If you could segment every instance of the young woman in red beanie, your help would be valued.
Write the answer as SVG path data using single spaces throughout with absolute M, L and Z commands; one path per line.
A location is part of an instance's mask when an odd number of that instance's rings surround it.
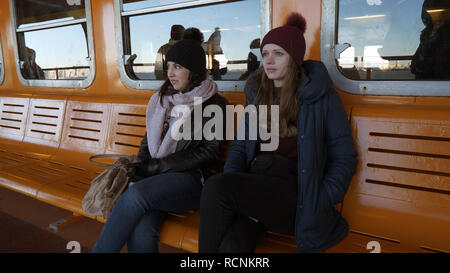
M 210 105 L 218 105 L 224 113 L 227 102 L 225 98 L 219 95 L 217 85 L 207 73 L 206 66 L 206 56 L 201 44 L 203 37 L 202 33 L 196 28 L 186 29 L 183 39 L 172 46 L 168 52 L 166 57 L 168 64 L 168 78 L 157 92 L 151 97 L 147 107 L 146 118 L 146 135 L 142 141 L 138 154 L 139 162 L 130 164 L 131 171 L 127 174 L 135 184 L 127 189 L 120 197 L 107 220 L 99 239 L 94 247 L 93 252 L 119 252 L 127 242 L 128 252 L 158 252 L 159 228 L 167 212 L 185 213 L 199 208 L 200 196 L 204 180 L 214 173 L 221 172 L 220 161 L 221 153 L 224 142 L 223 138 L 208 140 L 204 138 L 199 139 L 194 137 L 194 128 L 190 131 L 190 138 L 178 140 L 172 136 L 173 130 L 178 131 L 176 124 L 180 124 L 180 116 L 172 117 L 172 109 L 178 106 L 188 107 L 190 117 L 193 112 L 195 97 L 202 98 L 202 109 Z M 204 117 L 201 121 L 203 126 L 213 117 Z M 192 117 L 191 124 L 182 123 L 195 128 Z
M 247 82 L 244 90 L 248 105 L 279 105 L 279 146 L 274 152 L 261 151 L 261 140 L 234 140 L 229 151 L 223 174 L 213 176 L 205 183 L 201 197 L 199 237 L 199 252 L 253 252 L 259 240 L 267 230 L 284 234 L 295 235 L 298 249 L 305 252 L 320 252 L 336 244 L 344 238 L 349 230 L 346 222 L 333 206 L 342 201 L 357 166 L 357 157 L 347 116 L 339 96 L 332 86 L 331 80 L 324 65 L 318 61 L 303 61 L 305 50 L 304 32 L 306 27 L 305 18 L 294 12 L 289 17 L 285 25 L 271 30 L 264 38 L 260 46 L 263 59 L 263 69 L 253 75 Z M 245 117 L 246 136 L 249 136 L 249 120 Z

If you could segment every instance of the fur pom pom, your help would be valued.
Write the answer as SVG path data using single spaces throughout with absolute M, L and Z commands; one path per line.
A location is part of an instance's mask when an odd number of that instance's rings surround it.
M 203 43 L 204 39 L 203 33 L 197 28 L 192 27 L 187 29 L 186 29 L 183 36 L 183 39 L 189 39 L 198 41 L 199 43 Z
M 286 21 L 285 26 L 291 26 L 296 27 L 299 29 L 303 35 L 306 29 L 306 21 L 304 17 L 298 13 L 294 12 L 290 14 Z

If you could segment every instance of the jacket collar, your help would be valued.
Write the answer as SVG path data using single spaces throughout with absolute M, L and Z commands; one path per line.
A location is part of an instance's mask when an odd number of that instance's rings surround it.
M 301 71 L 301 80 L 297 91 L 298 95 L 298 100 L 300 104 L 306 103 L 307 104 L 311 104 L 318 100 L 322 97 L 329 91 L 332 86 L 332 82 L 325 67 L 323 63 L 319 61 L 304 61 Z

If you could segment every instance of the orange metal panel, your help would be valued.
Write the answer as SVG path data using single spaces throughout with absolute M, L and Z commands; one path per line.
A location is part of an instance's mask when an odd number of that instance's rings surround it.
M 181 249 L 186 231 L 187 228 L 185 223 L 179 218 L 175 216 L 171 216 L 169 215 L 164 221 L 161 226 L 160 229 L 159 241 L 167 245 Z
M 5 146 L 1 145 L 2 149 L 0 151 L 0 170 L 4 170 L 14 168 L 16 167 L 34 163 L 38 162 L 42 158 L 30 156 L 27 155 L 14 150 L 15 149 L 5 149 Z
M 37 191 L 38 189 L 56 179 L 56 177 L 51 175 L 44 171 L 39 167 L 38 163 L 31 163 L 27 164 L 20 165 L 16 167 L 5 169 L 0 172 L 1 185 L 5 187 L 30 196 L 32 197 L 36 197 Z
M 30 100 L 26 98 L 22 98 L 2 97 L 0 100 L 0 136 L 4 138 L 14 139 L 21 142 L 25 133 L 25 127 L 27 119 Z
M 233 105 L 245 105 L 246 100 L 245 95 L 243 92 L 221 92 L 219 93 L 223 96 L 228 100 L 228 104 Z
M 62 136 L 61 148 L 69 150 L 74 150 L 99 153 L 104 153 L 106 140 L 108 136 L 109 130 L 110 107 L 106 104 L 93 103 L 73 101 L 69 101 L 67 105 L 67 111 L 64 123 L 63 138 Z
M 450 237 L 446 231 L 450 229 L 450 203 L 448 197 L 450 193 L 449 181 L 450 171 L 450 153 L 449 144 L 450 134 L 448 129 L 450 121 L 446 120 L 450 113 L 448 108 L 424 108 L 357 106 L 352 110 L 352 128 L 360 160 L 358 169 L 345 198 L 343 208 L 343 215 L 347 219 L 352 230 L 396 242 L 402 246 L 420 251 L 450 251 Z
M 146 105 L 120 105 L 116 104 L 112 106 L 110 130 L 110 136 L 107 141 L 107 152 L 110 153 L 133 154 L 137 154 L 141 141 L 145 135 L 146 129 Z
M 31 99 L 26 132 L 24 142 L 27 142 L 58 147 L 59 145 L 62 129 L 63 120 L 64 118 L 66 101 L 58 100 L 53 100 Z
M 92 172 L 73 172 L 69 177 L 65 177 L 57 181 L 48 184 L 39 189 L 37 196 L 37 199 L 71 211 L 81 215 L 87 215 L 82 209 L 81 203 L 85 195 L 89 189 L 90 182 L 96 175 Z
M 273 28 L 283 25 L 287 17 L 292 12 L 299 12 L 305 17 L 307 24 L 307 28 L 305 34 L 306 46 L 305 59 L 309 59 L 320 60 L 320 36 L 321 14 L 321 1 L 295 0 L 283 0 L 281 1 L 272 1 L 273 14 L 272 15 Z

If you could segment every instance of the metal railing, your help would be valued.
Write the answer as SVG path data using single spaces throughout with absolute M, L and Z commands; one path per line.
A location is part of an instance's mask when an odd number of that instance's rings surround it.
M 70 67 L 62 67 L 48 68 L 44 68 L 42 69 L 44 72 L 55 71 L 56 76 L 56 80 L 59 80 L 59 72 L 61 71 L 74 70 L 74 73 L 77 74 L 77 72 L 81 69 L 90 69 L 90 66 L 72 66 Z

